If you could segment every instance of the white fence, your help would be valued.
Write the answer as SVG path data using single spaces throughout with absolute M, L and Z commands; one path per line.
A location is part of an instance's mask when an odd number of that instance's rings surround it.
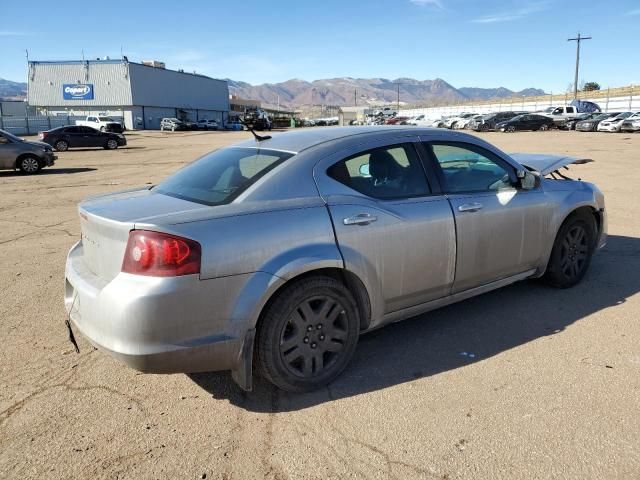
M 458 105 L 407 109 L 401 109 L 397 115 L 410 117 L 424 115 L 431 120 L 467 112 L 482 114 L 503 111 L 539 111 L 552 106 L 561 106 L 571 102 L 571 98 L 565 99 L 550 95 L 547 101 L 540 97 L 528 101 L 525 96 L 522 100 L 514 99 L 508 99 L 503 102 L 489 102 L 467 103 Z M 593 102 L 599 105 L 603 112 L 640 111 L 640 91 L 633 95 L 605 97 L 601 95 L 596 97 L 582 96 L 579 99 Z

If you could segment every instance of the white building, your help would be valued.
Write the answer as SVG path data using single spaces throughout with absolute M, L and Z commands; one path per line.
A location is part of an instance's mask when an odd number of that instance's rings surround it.
M 72 116 L 101 115 L 123 117 L 127 129 L 158 129 L 162 118 L 171 117 L 194 121 L 201 119 L 212 119 L 223 123 L 229 116 L 229 94 L 227 82 L 198 74 L 165 69 L 163 63 L 157 62 L 148 65 L 130 62 L 125 58 L 121 60 L 57 61 L 30 61 L 28 65 L 28 104 L 44 115 L 65 115 Z

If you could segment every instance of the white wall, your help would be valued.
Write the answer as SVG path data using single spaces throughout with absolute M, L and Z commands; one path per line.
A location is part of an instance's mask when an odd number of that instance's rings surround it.
M 400 116 L 415 116 L 424 114 L 429 118 L 436 119 L 445 116 L 455 115 L 465 112 L 482 114 L 499 111 L 537 111 L 542 110 L 550 106 L 561 106 L 570 103 L 570 99 L 565 103 L 565 99 L 558 99 L 546 101 L 537 100 L 528 102 L 525 97 L 525 101 L 507 100 L 503 103 L 484 103 L 480 102 L 476 103 L 452 106 L 434 107 L 410 109 L 401 109 L 398 114 Z M 613 97 L 608 99 L 600 97 L 591 99 L 589 98 L 581 98 L 581 100 L 591 101 L 599 105 L 603 112 L 614 111 L 640 111 L 640 95 L 635 96 Z

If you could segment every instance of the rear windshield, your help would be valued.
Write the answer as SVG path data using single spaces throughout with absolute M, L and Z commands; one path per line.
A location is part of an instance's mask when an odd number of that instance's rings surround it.
M 248 148 L 228 148 L 211 153 L 182 169 L 152 189 L 155 192 L 194 202 L 212 206 L 229 203 L 265 174 L 287 159 L 294 155 L 291 153 L 272 150 Z

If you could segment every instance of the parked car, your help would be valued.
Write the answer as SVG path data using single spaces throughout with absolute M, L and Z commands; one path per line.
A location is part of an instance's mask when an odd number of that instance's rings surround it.
M 599 112 L 595 112 L 593 113 L 582 113 L 574 118 L 570 118 L 566 120 L 560 122 L 556 122 L 557 128 L 563 130 L 575 130 L 576 125 L 579 121 L 590 120 L 602 114 Z
M 398 112 L 395 108 L 389 107 L 384 107 L 374 111 L 374 115 L 376 116 L 380 116 L 389 117 L 396 116 Z
M 577 117 L 580 113 L 577 106 L 569 105 L 564 105 L 566 106 L 550 107 L 542 111 L 537 113 L 548 117 L 553 119 L 557 124 L 565 121 L 568 119 L 573 119 Z
M 535 114 L 522 114 L 524 115 L 519 115 L 507 121 L 496 124 L 496 130 L 504 132 L 514 132 L 518 130 L 523 131 L 523 130 L 544 131 L 548 130 L 551 128 L 555 127 L 554 120 L 546 116 Z
M 583 120 L 576 122 L 575 129 L 577 131 L 596 131 L 598 124 L 602 121 L 619 115 L 619 112 L 613 112 L 611 113 L 601 113 L 596 116 L 589 119 Z
M 640 112 L 638 112 L 624 120 L 621 125 L 621 132 L 636 132 L 640 131 Z
M 387 125 L 406 125 L 408 120 L 409 120 L 409 117 L 403 116 L 394 116 L 396 117 L 391 117 L 386 120 L 385 123 Z
M 189 129 L 185 123 L 180 120 L 176 118 L 163 118 L 160 123 L 160 131 L 168 130 L 173 131 L 188 130 Z
M 115 120 L 110 117 L 102 116 L 87 116 L 85 120 L 79 120 L 75 122 L 76 125 L 81 126 L 85 126 L 93 128 L 100 131 L 106 132 L 123 133 L 123 125 L 119 122 Z
M 444 127 L 447 128 L 451 129 L 455 129 L 458 122 L 462 120 L 476 116 L 478 114 L 470 113 L 462 113 L 462 114 L 447 118 L 444 122 Z
M 517 112 L 510 111 L 506 112 L 497 112 L 491 113 L 484 115 L 479 118 L 476 118 L 471 121 L 469 127 L 476 131 L 489 131 L 494 130 L 497 123 L 503 122 L 511 119 L 518 115 L 526 113 L 527 112 Z
M 0 130 L 0 169 L 6 169 L 19 170 L 26 174 L 34 174 L 40 171 L 43 167 L 53 166 L 57 157 L 54 153 L 50 145 L 41 142 L 27 141 L 4 130 Z
M 620 132 L 623 121 L 634 114 L 634 112 L 622 112 L 616 116 L 604 120 L 599 123 L 596 129 L 597 131 L 612 132 Z
M 319 389 L 337 377 L 353 355 L 360 333 L 528 278 L 543 277 L 553 286 L 564 288 L 578 284 L 587 271 L 593 252 L 605 243 L 607 219 L 603 195 L 594 184 L 569 179 L 563 167 L 589 160 L 561 155 L 508 155 L 481 139 L 458 132 L 411 127 L 382 127 L 311 129 L 280 134 L 259 142 L 251 140 L 212 152 L 153 187 L 93 197 L 78 205 L 82 239 L 72 247 L 67 257 L 65 305 L 71 322 L 67 324 L 72 339 L 74 330 L 130 366 L 146 372 L 185 372 L 229 370 L 242 389 L 251 389 L 253 367 L 280 388 L 292 391 Z M 549 177 L 562 168 L 563 176 Z
M 218 130 L 218 122 L 214 120 L 202 119 L 198 121 L 198 129 L 205 130 Z
M 471 116 L 458 120 L 455 124 L 453 128 L 456 129 L 465 129 L 469 128 L 470 123 L 475 120 L 481 118 L 481 115 L 474 114 L 476 115 Z
M 102 132 L 90 127 L 82 126 L 63 126 L 51 130 L 39 132 L 38 136 L 43 142 L 52 146 L 56 151 L 65 151 L 71 148 L 75 148 L 98 147 L 110 150 L 116 149 L 127 144 L 125 136 L 122 134 L 107 132 Z

